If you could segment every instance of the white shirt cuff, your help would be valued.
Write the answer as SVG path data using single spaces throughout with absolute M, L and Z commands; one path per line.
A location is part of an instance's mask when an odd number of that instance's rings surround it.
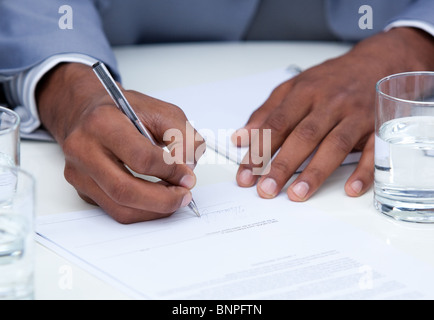
M 30 69 L 23 72 L 17 75 L 7 84 L 8 98 L 9 102 L 13 104 L 14 110 L 21 116 L 21 133 L 28 134 L 34 132 L 41 124 L 36 103 L 35 94 L 36 86 L 41 79 L 47 72 L 60 63 L 69 62 L 85 64 L 91 66 L 97 61 L 88 55 L 69 53 L 67 54 L 60 54 L 52 56 Z
M 403 20 L 398 20 L 393 22 L 386 26 L 385 31 L 387 31 L 393 28 L 400 27 L 412 27 L 417 28 L 423 30 L 429 34 L 433 35 L 434 37 L 434 25 L 420 20 L 407 20 L 401 19 Z

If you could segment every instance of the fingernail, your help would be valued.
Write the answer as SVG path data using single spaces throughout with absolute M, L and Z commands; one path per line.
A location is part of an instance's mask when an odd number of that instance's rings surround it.
M 195 177 L 194 177 L 190 175 L 185 175 L 180 181 L 180 186 L 190 189 L 194 187 L 196 181 Z
M 266 194 L 271 196 L 275 196 L 277 184 L 275 180 L 271 178 L 267 178 L 263 180 L 260 185 L 260 189 Z
M 253 175 L 252 171 L 249 169 L 245 169 L 239 174 L 238 178 L 240 183 L 244 185 L 249 185 L 252 183 Z
M 293 185 L 292 190 L 300 199 L 304 199 L 306 196 L 309 190 L 309 185 L 305 182 L 301 181 L 303 182 L 298 182 L 294 187 Z
M 351 183 L 351 187 L 353 191 L 357 194 L 360 194 L 361 190 L 362 192 L 363 187 L 363 183 L 359 180 L 355 180 L 355 181 Z
M 181 207 L 185 207 L 191 202 L 192 198 L 192 197 L 191 193 L 189 193 L 185 195 L 182 201 Z

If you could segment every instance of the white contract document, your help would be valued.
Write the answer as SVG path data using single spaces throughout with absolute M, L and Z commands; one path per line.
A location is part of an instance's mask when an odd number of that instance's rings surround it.
M 183 110 L 192 125 L 206 140 L 207 146 L 229 159 L 240 164 L 248 148 L 237 148 L 231 141 L 231 134 L 244 126 L 253 112 L 265 102 L 273 90 L 280 84 L 296 75 L 298 71 L 296 67 L 289 67 L 285 69 L 279 69 L 237 78 L 164 91 L 152 92 L 150 95 L 161 100 L 175 104 Z M 354 163 L 360 159 L 360 152 L 348 154 L 343 164 Z M 310 157 L 299 167 L 298 172 L 302 170 L 309 163 Z
M 168 218 L 147 222 L 125 225 L 115 222 L 100 209 L 71 213 L 63 213 L 38 217 L 36 227 L 38 241 L 98 276 L 123 290 L 133 298 L 146 299 L 316 299 L 434 299 L 434 277 L 423 276 L 433 274 L 433 268 L 393 248 L 360 230 L 330 217 L 327 213 L 313 209 L 306 203 L 289 202 L 284 194 L 272 200 L 262 200 L 250 189 L 242 189 L 231 183 L 224 183 L 195 188 L 195 200 L 203 217 L 199 218 L 188 208 L 180 210 Z

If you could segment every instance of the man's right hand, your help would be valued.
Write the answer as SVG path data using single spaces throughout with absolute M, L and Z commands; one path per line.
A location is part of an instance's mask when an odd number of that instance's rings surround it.
M 203 140 L 198 137 L 191 144 L 185 141 L 186 131 L 193 130 L 182 110 L 175 106 L 134 91 L 122 90 L 143 123 L 154 136 L 155 140 L 162 146 L 168 143 L 163 141 L 164 133 L 170 129 L 178 129 L 184 138 L 182 142 L 183 148 L 182 161 L 170 164 L 163 158 L 163 149 L 159 146 L 155 146 L 139 132 L 126 116 L 118 109 L 90 67 L 81 64 L 69 63 L 59 65 L 44 77 L 37 89 L 37 102 L 42 123 L 62 147 L 65 157 L 65 179 L 74 186 L 81 198 L 90 203 L 97 204 L 116 220 L 122 223 L 131 223 L 169 216 L 179 208 L 188 205 L 192 198 L 190 190 L 196 184 L 196 178 L 191 167 L 184 163 L 195 159 L 185 159 L 186 148 L 190 146 L 195 150 L 187 154 L 203 154 L 205 145 Z M 136 173 L 159 178 L 160 182 L 152 182 L 134 176 L 125 165 Z M 173 145 L 182 141 L 171 141 Z

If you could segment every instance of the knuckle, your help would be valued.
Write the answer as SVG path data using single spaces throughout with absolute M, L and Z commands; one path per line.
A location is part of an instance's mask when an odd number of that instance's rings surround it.
M 282 82 L 282 83 L 275 87 L 272 91 L 270 95 L 270 97 L 278 96 L 280 97 L 286 95 L 293 85 L 295 77 L 294 79 Z
M 351 135 L 341 134 L 335 134 L 330 137 L 330 141 L 335 148 L 339 151 L 344 152 L 342 153 L 347 153 L 351 152 L 354 146 L 353 142 L 350 136 Z
M 294 91 L 295 91 L 300 94 L 312 96 L 312 97 L 318 94 L 317 88 L 324 84 L 320 83 L 319 82 L 318 84 L 319 80 L 313 79 L 310 77 L 301 77 L 299 78 L 298 78 L 295 85 L 294 86 Z
M 113 183 L 108 186 L 108 194 L 113 201 L 120 205 L 124 205 L 127 206 L 130 204 L 131 200 L 130 192 L 129 188 L 129 184 L 122 181 L 118 181 Z
M 319 183 L 327 178 L 327 175 L 325 171 L 317 167 L 309 167 L 305 170 L 307 174 L 308 175 L 314 179 L 310 179 Z
M 171 114 L 169 115 L 175 116 L 181 118 L 186 118 L 186 116 L 184 112 L 181 108 L 176 105 L 171 103 L 167 103 L 166 110 Z
M 77 131 L 75 131 L 66 137 L 62 145 L 62 150 L 64 154 L 67 159 L 75 159 L 81 156 L 82 156 L 82 151 L 84 146 L 83 141 L 84 141 L 81 136 L 81 134 Z
M 265 127 L 270 129 L 273 131 L 281 132 L 285 132 L 287 129 L 288 123 L 286 117 L 286 116 L 283 112 L 275 111 L 267 118 L 266 122 Z
M 302 123 L 294 129 L 293 134 L 300 140 L 304 142 L 317 142 L 321 138 L 319 134 L 320 134 L 319 126 L 315 123 L 310 121 Z
M 258 117 L 262 115 L 260 114 L 264 112 L 262 110 L 261 108 L 257 108 L 257 109 L 253 111 L 249 118 L 248 122 L 251 122 L 258 118 Z
M 69 140 L 65 140 L 62 146 L 62 151 L 64 155 L 65 159 L 65 163 L 66 163 L 72 162 L 72 159 L 75 158 L 76 153 L 77 155 L 77 150 L 74 142 L 69 142 Z M 65 168 L 66 170 L 66 167 Z
M 81 199 L 88 203 L 93 205 L 97 205 L 97 203 L 91 198 L 86 194 L 77 190 L 77 193 Z
M 71 184 L 71 185 L 75 185 L 76 179 L 76 171 L 71 165 L 67 164 L 66 163 L 64 170 L 64 176 L 67 182 Z
M 368 148 L 372 147 L 368 144 L 368 143 L 370 136 L 370 134 L 368 134 L 363 136 L 362 136 L 356 144 L 354 145 L 353 150 L 358 150 L 356 151 L 364 150 L 366 146 Z
M 344 88 L 340 86 L 339 87 L 332 91 L 328 92 L 328 96 L 327 97 L 333 106 L 343 106 L 347 105 L 351 106 L 355 103 L 354 101 L 350 104 L 347 103 L 350 98 L 352 101 L 354 96 L 350 94 L 349 95 L 348 88 Z
M 178 165 L 174 164 L 170 164 L 172 165 L 167 165 L 165 170 L 164 171 L 164 178 L 168 180 L 170 180 L 176 178 L 178 175 Z
M 76 143 L 76 139 L 73 138 L 71 134 L 70 136 L 69 136 L 65 139 L 63 144 L 62 147 L 63 153 L 66 155 L 74 154 L 79 144 Z
M 273 171 L 279 175 L 279 176 L 283 174 L 288 174 L 290 170 L 290 164 L 288 159 L 284 158 L 280 158 L 278 157 L 273 161 L 271 166 L 272 170 Z

